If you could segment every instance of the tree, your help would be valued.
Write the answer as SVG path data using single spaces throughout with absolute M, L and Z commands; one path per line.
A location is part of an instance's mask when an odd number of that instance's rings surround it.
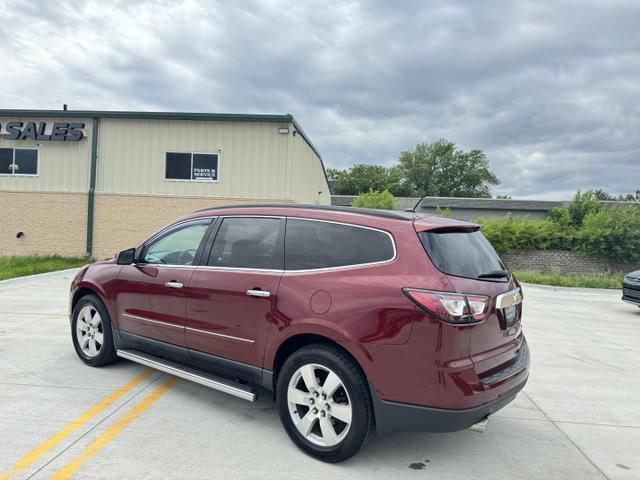
M 499 184 L 499 180 L 489 168 L 489 163 L 484 153 L 478 149 L 467 152 L 457 149 L 455 143 L 442 139 L 434 143 L 417 145 L 415 151 L 401 153 L 398 165 L 387 167 L 379 165 L 358 164 L 346 170 L 328 169 L 327 175 L 331 191 L 334 195 L 358 195 L 371 191 L 382 191 L 386 189 L 395 196 L 421 196 L 425 194 L 435 196 L 491 197 L 489 186 Z
M 597 200 L 604 201 L 609 201 L 616 200 L 616 198 L 612 195 L 602 189 L 598 189 L 593 191 L 593 195 L 595 196 Z
M 393 195 L 387 190 L 381 191 L 383 192 L 371 190 L 367 193 L 362 194 L 355 199 L 352 204 L 353 207 L 379 209 L 392 210 L 396 208 L 398 204 L 398 202 Z
M 490 169 L 489 161 L 483 151 L 475 149 L 468 152 L 456 149 L 456 143 L 441 139 L 430 144 L 419 144 L 414 151 L 406 151 L 401 153 L 399 167 L 406 186 L 412 195 L 419 196 L 423 195 L 453 197 L 491 197 L 489 185 L 496 185 L 501 182 Z
M 616 196 L 609 193 L 602 189 L 598 189 L 593 191 L 593 193 L 598 200 L 603 201 L 640 201 L 640 190 L 636 190 L 635 193 L 621 194 Z
M 391 167 L 387 167 L 378 165 L 358 164 L 346 170 L 328 169 L 327 174 L 332 193 L 335 195 L 359 195 L 370 191 L 371 190 L 380 192 L 386 189 L 396 196 L 406 196 L 410 193 L 405 189 L 400 171 L 397 166 Z
M 617 199 L 623 201 L 633 201 L 637 202 L 640 201 L 640 190 L 636 190 L 635 193 L 631 194 L 621 195 L 618 196 Z

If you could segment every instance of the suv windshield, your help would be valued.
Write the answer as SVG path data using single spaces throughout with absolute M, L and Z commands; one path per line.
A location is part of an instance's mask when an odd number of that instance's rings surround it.
M 488 279 L 504 279 L 509 277 L 504 265 L 491 245 L 480 231 L 451 231 L 445 232 L 419 232 L 419 237 L 424 247 L 435 266 L 444 273 L 462 277 Z

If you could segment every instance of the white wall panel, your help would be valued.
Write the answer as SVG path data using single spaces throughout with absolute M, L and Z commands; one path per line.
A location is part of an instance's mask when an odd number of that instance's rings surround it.
M 294 125 L 263 122 L 99 118 L 96 192 L 100 193 L 202 196 L 257 199 L 290 200 L 307 203 L 330 203 L 329 193 L 320 160 L 301 135 L 293 136 Z M 24 176 L 0 175 L 0 190 L 38 192 L 87 192 L 89 187 L 92 123 L 92 118 L 44 117 L 30 118 L 0 117 L 3 128 L 8 121 L 46 121 L 49 130 L 54 122 L 85 122 L 84 137 L 80 142 L 62 142 L 0 139 L 0 148 L 37 148 L 39 152 L 39 176 Z M 167 152 L 183 152 L 220 153 L 218 182 L 165 180 L 165 157 Z M 289 134 L 279 134 L 278 127 L 288 127 Z
M 289 155 L 291 172 L 288 178 L 290 183 L 290 189 L 292 198 L 301 203 L 330 205 L 331 199 L 329 188 L 327 184 L 322 165 L 317 155 L 300 135 L 293 137 Z
M 56 192 L 87 192 L 89 183 L 89 171 L 91 148 L 91 139 L 92 119 L 83 118 L 13 117 L 0 117 L 3 134 L 8 121 L 20 121 L 24 123 L 31 121 L 47 123 L 47 134 L 55 122 L 85 122 L 84 138 L 77 142 L 18 140 L 10 140 L 0 137 L 0 148 L 34 148 L 38 150 L 38 176 L 0 175 L 0 190 L 7 191 Z
M 97 191 L 104 193 L 133 193 L 222 196 L 227 197 L 267 198 L 282 199 L 290 196 L 287 178 L 288 154 L 288 142 L 292 136 L 278 133 L 278 123 L 165 120 L 109 119 L 100 119 Z M 218 183 L 165 180 L 165 152 L 199 152 L 220 154 Z

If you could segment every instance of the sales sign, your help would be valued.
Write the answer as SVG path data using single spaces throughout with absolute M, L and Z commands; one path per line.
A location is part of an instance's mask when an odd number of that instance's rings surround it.
M 3 127 L 0 123 L 0 137 L 9 140 L 59 141 L 77 142 L 84 138 L 84 132 L 85 124 L 72 122 L 54 122 L 50 128 L 46 122 L 33 122 L 9 121 Z

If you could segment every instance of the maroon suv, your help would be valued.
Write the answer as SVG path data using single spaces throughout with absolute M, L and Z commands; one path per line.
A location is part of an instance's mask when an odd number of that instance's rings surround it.
M 506 269 L 476 224 L 414 213 L 313 206 L 260 206 L 208 208 L 180 219 L 115 258 L 85 267 L 71 284 L 71 322 L 73 343 L 79 357 L 90 366 L 103 366 L 122 357 L 251 401 L 255 400 L 259 387 L 273 392 L 282 423 L 291 439 L 304 451 L 324 461 L 339 462 L 355 454 L 376 431 L 455 431 L 486 422 L 486 417 L 509 403 L 528 380 L 529 352 L 521 327 L 522 295 L 518 282 Z

